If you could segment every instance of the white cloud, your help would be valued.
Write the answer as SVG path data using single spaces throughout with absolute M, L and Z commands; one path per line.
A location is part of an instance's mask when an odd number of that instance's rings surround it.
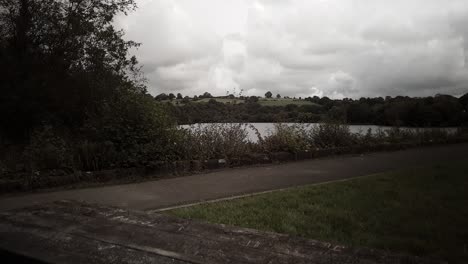
M 149 80 L 149 90 L 154 94 L 162 92 L 181 92 L 185 94 L 199 94 L 205 91 L 220 95 L 230 91 L 243 89 L 245 94 L 263 94 L 267 91 L 292 96 L 309 96 L 318 95 L 338 97 L 380 96 L 401 94 L 417 96 L 432 95 L 438 93 L 461 94 L 468 88 L 467 52 L 468 48 L 468 2 L 461 0 L 442 1 L 436 0 L 245 0 L 238 1 L 200 0 L 140 0 L 138 11 L 118 20 L 127 33 L 127 38 L 144 43 L 137 53 Z

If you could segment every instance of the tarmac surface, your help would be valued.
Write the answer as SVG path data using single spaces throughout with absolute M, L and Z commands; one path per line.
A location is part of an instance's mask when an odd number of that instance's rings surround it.
M 0 197 L 0 211 L 53 202 L 59 200 L 73 200 L 119 207 L 134 210 L 156 210 L 175 206 L 250 194 L 252 194 L 298 186 L 342 180 L 387 171 L 419 166 L 425 166 L 444 162 L 464 159 L 468 161 L 468 144 L 460 144 L 426 147 L 390 152 L 371 153 L 362 155 L 347 155 L 273 165 L 228 169 L 183 177 L 131 184 L 71 190 L 37 193 Z

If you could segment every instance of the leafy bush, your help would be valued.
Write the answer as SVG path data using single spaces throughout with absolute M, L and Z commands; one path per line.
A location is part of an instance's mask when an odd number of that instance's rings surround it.
M 322 149 L 329 148 L 344 147 L 356 145 L 358 142 L 358 135 L 350 132 L 349 126 L 341 124 L 335 123 L 323 123 L 311 128 L 308 134 L 308 138 L 312 146 Z
M 411 130 L 403 129 L 399 127 L 394 127 L 390 129 L 385 131 L 386 135 L 385 137 L 385 141 L 392 144 L 407 142 L 411 141 L 414 137 L 414 135 L 412 131 Z
M 358 144 L 359 140 L 359 135 L 351 133 L 348 126 L 334 123 L 324 123 L 316 125 L 296 124 L 275 124 L 275 130 L 266 137 L 265 137 L 264 142 L 266 149 L 270 152 L 280 151 L 295 152 L 306 150 L 332 148 L 350 146 Z
M 308 126 L 304 125 L 296 124 L 292 125 L 277 123 L 274 127 L 274 131 L 272 132 L 263 139 L 263 144 L 265 145 L 265 149 L 269 152 L 277 152 L 281 151 L 292 152 L 296 152 L 302 150 L 306 150 L 310 148 L 310 141 L 308 138 Z
M 24 152 L 24 157 L 26 160 L 30 171 L 45 169 L 68 167 L 72 166 L 72 160 L 70 148 L 63 137 L 59 136 L 57 132 L 51 126 L 45 125 L 35 129 L 32 134 L 29 145 L 26 148 Z
M 105 169 L 113 167 L 122 159 L 117 152 L 114 145 L 111 141 L 99 142 L 92 142 L 85 140 L 77 144 L 76 149 L 76 158 L 75 156 L 76 164 L 79 169 L 87 171 L 93 171 Z
M 424 129 L 421 131 L 417 129 L 413 131 L 414 137 L 413 141 L 419 144 L 427 142 L 446 142 L 450 137 L 450 135 L 448 131 L 444 129 L 440 129 L 434 128 L 432 129 Z
M 238 124 L 230 123 L 228 124 L 212 124 L 191 126 L 183 130 L 184 137 L 180 138 L 182 140 L 179 144 L 184 150 L 187 159 L 199 160 L 216 159 L 220 158 L 231 159 L 241 158 L 249 153 L 250 145 L 248 138 L 247 125 L 243 124 Z
M 83 129 L 84 137 L 92 142 L 97 142 L 101 150 L 109 153 L 100 157 L 109 157 L 111 159 L 107 161 L 101 159 L 100 164 L 109 164 L 117 162 L 119 166 L 135 166 L 139 164 L 143 164 L 151 160 L 167 160 L 168 145 L 171 143 L 171 131 L 175 129 L 175 125 L 172 123 L 164 110 L 164 106 L 156 103 L 150 96 L 144 94 L 123 90 L 109 102 L 102 106 L 99 116 L 95 116 L 90 118 Z M 114 160 L 116 156 L 109 152 L 118 152 L 121 160 Z M 84 144 L 85 149 L 90 146 Z M 96 157 L 89 160 L 96 160 Z

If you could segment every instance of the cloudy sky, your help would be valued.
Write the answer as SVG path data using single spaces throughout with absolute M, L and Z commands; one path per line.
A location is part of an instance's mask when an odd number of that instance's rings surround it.
M 135 53 L 141 62 L 148 81 L 148 89 L 152 94 L 180 92 L 184 95 L 197 95 L 207 91 L 215 95 L 225 95 L 229 93 L 248 95 L 262 95 L 267 91 L 292 96 L 328 96 L 333 98 L 396 95 L 425 96 L 440 93 L 458 95 L 468 92 L 468 72 L 466 55 L 468 50 L 468 1 L 463 0 L 225 0 L 137 0 L 139 8 L 128 16 L 119 18 L 117 22 L 125 31 L 127 38 L 143 43 Z

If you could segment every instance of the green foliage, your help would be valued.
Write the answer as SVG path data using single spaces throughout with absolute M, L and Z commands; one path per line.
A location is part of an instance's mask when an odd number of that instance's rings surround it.
M 203 93 L 203 94 L 198 97 L 201 98 L 212 98 L 214 97 L 210 94 L 212 93 L 206 92 Z
M 169 160 L 174 160 L 179 157 L 173 145 L 177 141 L 175 137 L 179 133 L 166 114 L 164 107 L 154 101 L 150 96 L 126 90 L 121 90 L 108 102 L 102 105 L 96 116 L 91 116 L 73 137 L 75 139 L 65 138 L 51 126 L 40 127 L 33 135 L 30 143 L 27 147 L 25 153 L 26 160 L 31 163 L 31 171 L 43 169 L 69 167 L 80 170 L 91 171 L 120 167 L 131 167 L 145 165 L 152 161 Z
M 308 136 L 312 146 L 323 149 L 341 147 L 347 147 L 357 145 L 357 139 L 361 135 L 351 133 L 348 126 L 342 124 L 336 123 L 324 123 L 310 129 Z
M 79 169 L 86 171 L 94 171 L 111 168 L 115 167 L 117 163 L 122 159 L 115 149 L 114 145 L 111 141 L 99 142 L 92 142 L 85 140 L 76 144 L 76 163 Z
M 67 167 L 71 167 L 72 163 L 72 158 L 70 148 L 62 137 L 61 138 L 55 130 L 50 126 L 45 125 L 36 129 L 32 134 L 29 145 L 27 147 L 24 152 L 24 157 L 28 162 L 29 170 L 33 171 L 45 169 L 50 169 Z
M 167 94 L 163 93 L 160 94 L 156 96 L 155 97 L 156 100 L 160 101 L 169 100 L 169 96 Z
M 371 128 L 366 132 L 352 133 L 347 125 L 336 123 L 304 124 L 275 124 L 275 129 L 259 141 L 260 148 L 267 152 L 275 152 L 284 151 L 294 153 L 301 151 L 313 151 L 319 149 L 328 149 L 348 147 L 371 147 L 384 144 L 392 144 L 396 145 L 400 144 L 421 145 L 435 143 L 443 143 L 452 142 L 455 140 L 466 140 L 468 134 L 466 130 L 461 128 L 456 131 L 435 128 L 431 129 L 416 129 L 395 127 L 390 129 L 379 129 L 373 132 Z
M 463 105 L 467 105 L 468 103 L 468 92 L 466 93 L 462 96 L 459 98 L 460 103 Z
M 285 151 L 294 153 L 300 151 L 320 149 L 325 149 L 341 147 L 347 147 L 357 145 L 360 135 L 354 134 L 349 131 L 349 127 L 345 125 L 333 123 L 324 123 L 322 124 L 313 125 L 301 124 L 275 124 L 275 129 L 263 139 L 265 145 L 265 149 L 270 152 Z
M 0 2 L 0 29 L 2 37 L 0 41 L 0 69 L 4 78 L 0 78 L 0 133 L 18 141 L 27 141 L 32 130 L 45 122 L 51 125 L 75 129 L 80 126 L 89 118 L 88 114 L 96 114 L 97 109 L 113 95 L 118 88 L 131 87 L 135 90 L 143 91 L 144 87 L 136 59 L 129 56 L 129 50 L 139 45 L 132 41 L 123 40 L 123 31 L 116 30 L 113 25 L 115 15 L 135 9 L 134 0 L 64 0 L 12 0 Z
M 170 130 L 175 128 L 166 113 L 163 106 L 155 102 L 151 96 L 130 91 L 122 90 L 117 94 L 107 103 L 102 105 L 98 116 L 90 118 L 84 126 L 83 132 L 86 137 L 97 142 L 110 142 L 117 152 L 126 158 L 122 161 L 124 166 L 134 166 L 145 162 L 149 160 L 164 160 L 166 155 L 167 145 L 170 144 Z
M 251 96 L 246 100 L 250 103 L 255 103 L 259 101 L 257 100 L 259 100 L 257 96 Z
M 247 125 L 243 124 L 236 124 L 213 124 L 192 126 L 183 130 L 184 135 L 181 139 L 179 146 L 183 147 L 186 159 L 200 160 L 217 159 L 222 158 L 232 160 L 241 158 L 247 155 L 250 151 L 250 145 L 248 138 Z
M 369 124 L 394 126 L 427 127 L 457 126 L 468 123 L 468 108 L 466 96 L 459 99 L 446 95 L 440 95 L 433 97 L 417 98 L 403 97 L 399 96 L 394 98 L 389 97 L 385 99 L 380 97 L 374 98 L 362 98 L 355 100 L 346 98 L 342 100 L 332 100 L 326 97 L 309 97 L 304 99 L 276 98 L 263 98 L 253 97 L 240 99 L 216 98 L 212 99 L 226 104 L 211 104 L 208 108 L 205 104 L 193 105 L 180 104 L 171 110 L 179 124 L 187 124 L 199 122 L 205 123 L 214 122 L 336 122 L 352 124 Z M 207 103 L 210 99 L 203 99 L 196 102 Z M 227 120 L 225 112 L 232 113 Z M 236 105 L 225 105 L 235 103 Z
M 275 124 L 274 132 L 273 131 L 263 139 L 263 144 L 265 145 L 265 149 L 270 152 L 276 152 L 283 151 L 292 152 L 292 153 L 304 150 L 307 150 L 311 148 L 307 135 L 308 134 L 307 127 L 302 125 L 297 124 L 291 125 L 278 123 L 280 124 Z
M 187 100 L 182 104 L 169 106 L 170 111 L 179 124 L 184 124 L 222 122 L 234 122 L 238 123 L 247 122 L 285 122 L 297 120 L 299 113 L 303 113 L 301 118 L 309 117 L 309 120 L 319 120 L 321 116 L 314 114 L 309 116 L 306 114 L 308 110 L 304 110 L 301 106 L 290 112 L 285 108 L 286 104 L 279 101 L 286 100 L 287 104 L 297 104 L 291 100 L 285 99 L 277 100 L 273 99 L 266 104 L 264 100 L 260 100 L 256 97 L 251 97 L 244 101 L 240 99 L 217 98 L 203 99 L 195 101 L 191 100 L 189 104 Z M 306 104 L 312 104 L 307 101 Z M 288 114 L 293 113 L 292 116 Z
M 89 170 L 98 170 L 121 166 L 138 166 L 153 160 L 174 159 L 171 145 L 174 126 L 166 114 L 165 106 L 160 105 L 147 93 L 137 60 L 129 54 L 130 50 L 138 46 L 136 42 L 124 40 L 122 31 L 114 28 L 114 19 L 117 14 L 125 14 L 136 7 L 134 0 L 13 0 L 0 2 L 0 68 L 5 78 L 0 78 L 0 138 L 5 139 L 17 146 L 26 145 L 25 156 L 32 170 L 72 166 L 76 169 Z
M 416 144 L 431 143 L 445 143 L 451 138 L 461 136 L 454 132 L 450 132 L 446 130 L 442 129 L 403 129 L 396 127 L 385 131 L 385 136 L 381 138 L 382 141 L 394 144 L 397 143 L 412 143 Z

